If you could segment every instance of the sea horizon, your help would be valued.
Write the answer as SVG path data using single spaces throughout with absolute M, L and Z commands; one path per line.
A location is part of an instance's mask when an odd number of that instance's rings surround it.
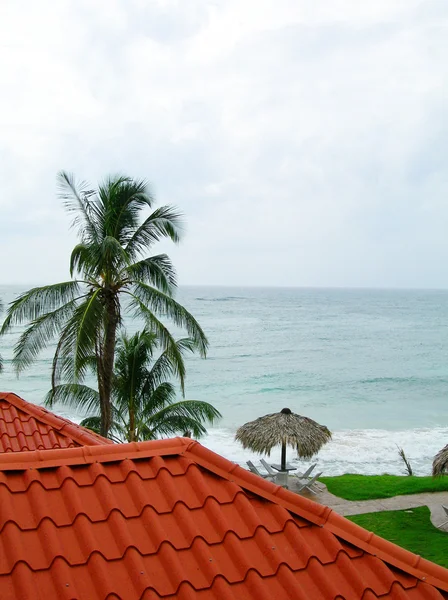
M 248 289 L 271 290 L 275 289 L 284 290 L 307 290 L 314 291 L 325 290 L 368 291 L 398 291 L 421 292 L 425 291 L 430 292 L 448 292 L 448 287 L 442 287 L 386 286 L 370 286 L 348 285 L 285 285 L 233 284 L 203 284 L 177 283 L 177 290 L 185 288 L 222 289 Z M 0 288 L 19 288 L 25 291 L 31 288 L 54 284 L 56 282 L 52 280 L 47 282 L 23 283 L 1 283 Z M 62 279 L 57 281 L 71 281 L 72 278 Z

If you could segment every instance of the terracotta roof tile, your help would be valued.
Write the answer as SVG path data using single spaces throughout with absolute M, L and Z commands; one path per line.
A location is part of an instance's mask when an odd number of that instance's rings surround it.
M 131 444 L 84 447 L 0 455 L 0 586 L 2 598 L 65 599 L 80 598 L 155 599 L 258 599 L 285 598 L 323 600 L 386 599 L 439 600 L 448 598 L 448 571 L 373 535 L 324 507 L 260 479 L 190 440 L 177 439 Z
M 0 451 L 5 453 L 38 450 L 75 447 L 83 445 L 94 445 L 112 442 L 68 420 L 54 414 L 42 407 L 27 402 L 13 393 L 0 393 Z

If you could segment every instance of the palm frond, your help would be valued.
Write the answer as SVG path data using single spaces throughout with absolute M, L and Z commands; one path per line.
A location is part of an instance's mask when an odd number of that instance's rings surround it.
M 162 420 L 169 416 L 175 415 L 181 417 L 187 417 L 195 419 L 201 422 L 206 422 L 213 425 L 218 419 L 222 418 L 221 413 L 213 406 L 207 402 L 194 400 L 184 400 L 168 405 L 150 417 L 153 419 L 160 419 Z M 144 416 L 147 413 L 143 412 Z
M 171 435 L 188 430 L 191 430 L 195 437 L 200 437 L 206 433 L 205 423 L 213 424 L 218 419 L 222 416 L 217 409 L 208 403 L 199 401 L 186 400 L 169 405 L 147 418 L 144 412 L 141 419 L 146 422 L 151 431 L 160 435 Z
M 126 277 L 132 281 L 138 281 L 152 285 L 171 297 L 176 286 L 177 282 L 175 270 L 169 257 L 165 254 L 161 254 L 150 257 L 133 264 L 126 268 L 125 273 Z
M 58 308 L 63 304 L 67 303 L 81 296 L 81 282 L 75 281 L 70 281 L 41 287 L 34 288 L 18 296 L 11 304 L 7 312 L 7 316 L 0 331 L 0 336 L 8 332 L 13 325 L 20 324 L 25 321 L 33 321 L 46 313 L 54 310 Z
M 195 352 L 196 346 L 194 341 L 190 338 L 184 338 L 175 341 L 177 352 L 173 353 L 171 347 L 164 350 L 156 360 L 149 372 L 143 388 L 145 394 L 151 393 L 162 383 L 173 376 L 180 376 L 183 382 L 185 375 L 185 366 L 183 360 L 185 352 Z
M 166 406 L 174 404 L 176 397 L 176 390 L 172 382 L 164 381 L 154 388 L 152 385 L 149 387 L 144 386 L 140 398 L 140 412 L 145 419 L 149 419 L 152 414 L 156 414 Z
M 77 308 L 74 315 L 76 323 L 76 329 L 72 332 L 76 334 L 76 341 L 74 345 L 74 357 L 75 375 L 82 378 L 85 374 L 89 359 L 95 351 L 97 341 L 100 335 L 100 331 L 104 316 L 104 307 L 101 301 L 101 289 L 97 289 L 89 294 L 89 295 Z
M 129 370 L 129 366 L 135 367 L 137 361 L 139 368 L 146 367 L 147 362 L 151 360 L 152 356 L 158 345 L 158 339 L 154 332 L 149 331 L 146 327 L 129 338 L 123 331 L 117 342 L 116 348 L 115 369 L 117 377 L 126 376 Z
M 180 233 L 183 227 L 182 214 L 174 206 L 162 206 L 154 211 L 138 228 L 130 238 L 126 246 L 126 250 L 131 259 L 134 260 L 142 253 L 152 246 L 156 242 L 164 238 L 168 238 L 177 244 L 180 240 Z
M 207 433 L 206 427 L 193 418 L 175 415 L 168 415 L 161 421 L 156 420 L 148 422 L 142 421 L 139 428 L 139 440 L 147 440 L 156 439 L 162 437 L 169 437 L 181 434 L 186 431 L 191 431 L 194 437 L 199 438 Z
M 101 222 L 101 215 L 95 202 L 92 198 L 95 194 L 95 190 L 88 189 L 86 182 L 81 182 L 77 184 L 73 175 L 64 171 L 60 171 L 57 178 L 59 190 L 59 196 L 64 202 L 65 207 L 67 211 L 77 213 L 72 223 L 72 227 L 79 227 L 83 241 L 98 241 L 98 228 Z
M 117 239 L 111 236 L 106 235 L 99 243 L 79 244 L 74 248 L 71 257 L 70 267 L 72 276 L 75 272 L 79 272 L 88 280 L 88 284 L 97 287 L 106 283 L 115 283 L 130 264 L 129 259 L 125 251 Z
M 63 328 L 68 319 L 72 316 L 80 299 L 75 298 L 57 309 L 47 313 L 34 320 L 26 329 L 20 337 L 15 347 L 14 352 L 13 364 L 18 374 L 32 363 L 40 352 Z
M 110 430 L 108 434 L 108 438 L 112 440 L 116 443 L 122 443 L 128 441 L 126 436 L 127 432 L 125 428 L 121 425 L 115 421 L 113 421 Z M 97 415 L 92 415 L 87 417 L 81 421 L 80 425 L 89 429 L 96 433 L 100 434 L 101 430 L 101 417 Z
M 151 359 L 153 349 L 156 345 L 156 340 L 154 335 L 145 330 L 142 332 L 138 332 L 130 338 L 123 334 L 117 344 L 115 364 L 114 385 L 114 394 L 117 404 L 124 412 L 133 410 L 141 393 L 141 388 L 146 376 L 148 363 Z
M 99 412 L 100 399 L 97 391 L 90 387 L 82 384 L 72 383 L 68 383 L 59 385 L 49 391 L 46 396 L 45 401 L 45 405 L 51 407 L 56 403 L 71 407 L 77 411 L 87 413 L 95 413 Z
M 57 387 L 64 378 L 70 381 L 76 381 L 74 363 L 74 343 L 75 335 L 74 330 L 76 327 L 77 320 L 72 316 L 62 332 L 57 344 L 52 363 L 51 380 L 52 388 Z
M 61 381 L 78 382 L 83 379 L 91 365 L 91 358 L 95 353 L 98 341 L 101 337 L 104 309 L 100 299 L 101 289 L 90 291 L 76 307 L 69 319 L 64 326 L 61 336 L 57 345 L 53 361 L 52 382 L 53 387 Z
M 140 299 L 129 292 L 125 292 L 131 297 L 130 308 L 134 308 L 136 315 L 145 320 L 147 325 L 157 336 L 163 349 L 167 354 L 173 367 L 173 375 L 179 378 L 181 388 L 183 395 L 185 390 L 185 380 L 186 372 L 181 351 L 179 349 L 174 338 L 168 329 L 145 305 Z
M 169 296 L 158 290 L 142 282 L 135 282 L 132 286 L 132 294 L 134 298 L 138 298 L 140 302 L 156 314 L 168 316 L 176 326 L 186 329 L 190 338 L 194 340 L 196 348 L 202 357 L 206 356 L 208 345 L 208 340 L 199 324 L 193 316 L 184 307 Z
M 68 348 L 61 351 L 65 341 L 62 336 L 61 336 L 56 349 L 52 364 L 51 383 L 52 387 L 60 386 L 63 379 L 70 380 L 75 383 L 80 378 L 75 375 L 74 357 L 74 353 Z M 97 377 L 98 369 L 98 363 L 99 357 L 93 355 L 79 359 L 80 372 L 86 375 L 89 374 L 94 377 Z
M 129 257 L 122 246 L 116 238 L 111 236 L 105 236 L 101 245 L 101 260 L 97 267 L 97 274 L 101 275 L 101 269 L 105 270 L 106 276 L 106 281 L 113 279 L 111 278 L 118 279 L 120 271 L 121 271 L 130 265 Z
M 74 272 L 83 273 L 88 273 L 91 269 L 92 261 L 92 257 L 91 246 L 81 243 L 76 245 L 71 254 L 70 261 L 70 274 L 73 278 Z
M 89 429 L 98 434 L 100 434 L 101 426 L 101 418 L 98 416 L 90 416 L 83 419 L 80 424 L 81 426 Z
M 103 237 L 110 236 L 115 237 L 124 247 L 139 225 L 138 220 L 142 207 L 152 207 L 153 200 L 149 191 L 148 183 L 144 180 L 138 180 L 123 176 L 108 177 L 105 182 L 99 186 L 98 195 L 104 209 L 103 230 Z

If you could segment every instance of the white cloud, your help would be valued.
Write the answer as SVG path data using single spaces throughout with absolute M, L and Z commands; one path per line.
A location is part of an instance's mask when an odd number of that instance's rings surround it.
M 4 1 L 0 6 L 0 126 L 0 230 L 15 250 L 0 265 L 0 282 L 64 279 L 68 271 L 68 252 L 74 236 L 66 234 L 69 221 L 55 195 L 55 173 L 63 167 L 92 182 L 113 171 L 149 177 L 161 202 L 173 202 L 185 211 L 188 227 L 183 246 L 171 251 L 183 283 L 286 285 L 353 285 L 448 286 L 444 265 L 448 257 L 444 241 L 448 214 L 447 139 L 448 121 L 444 113 L 448 87 L 445 75 L 448 52 L 448 7 L 438 0 L 387 0 L 369 3 L 352 0 L 256 0 L 127 1 Z M 28 245 L 33 247 L 33 278 L 26 258 Z

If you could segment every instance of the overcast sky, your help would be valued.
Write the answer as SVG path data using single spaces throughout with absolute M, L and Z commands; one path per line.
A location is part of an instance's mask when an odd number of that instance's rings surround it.
M 75 242 L 69 219 L 56 195 L 56 173 L 63 168 L 94 184 L 105 175 L 118 172 L 150 179 L 158 203 L 174 203 L 184 212 L 187 227 L 180 247 L 163 246 L 175 260 L 181 284 L 316 286 L 448 287 L 448 2 L 442 0 L 148 0 L 0 0 L 0 237 L 2 245 L 0 283 L 43 283 L 67 280 L 69 253 Z

